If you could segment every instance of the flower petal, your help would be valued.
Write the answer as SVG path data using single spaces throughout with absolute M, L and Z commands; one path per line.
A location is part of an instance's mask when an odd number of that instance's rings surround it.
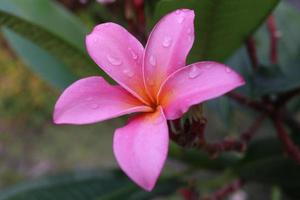
M 112 23 L 105 23 L 99 25 L 94 28 L 92 32 L 86 38 L 86 46 L 89 54 L 96 64 L 117 82 L 132 94 L 138 98 L 146 104 L 148 98 L 145 89 L 143 80 L 142 67 L 142 60 L 144 49 L 140 42 L 126 30 L 122 27 L 116 24 Z
M 124 127 L 117 129 L 114 136 L 114 142 L 113 147 L 115 156 L 121 168 L 133 181 L 143 188 L 148 191 L 152 190 L 161 171 L 167 156 L 169 136 L 168 135 L 168 131 L 167 122 L 160 106 L 155 113 L 149 113 L 140 115 L 134 118 Z
M 85 124 L 97 122 L 108 119 L 116 117 L 121 115 L 128 114 L 136 112 L 144 112 L 153 110 L 149 107 L 144 105 L 137 99 L 120 86 L 112 86 L 107 83 L 102 77 L 89 77 L 80 80 L 74 83 L 65 90 L 58 100 L 55 106 L 54 115 L 54 122 L 58 124 Z
M 228 67 L 222 64 L 215 62 L 206 61 L 196 63 L 178 70 L 168 77 L 166 81 L 163 85 L 158 95 L 158 100 L 160 104 L 163 108 L 167 119 L 172 120 L 181 117 L 183 113 L 185 113 L 191 105 L 194 105 L 202 102 L 222 95 L 227 92 L 234 89 L 239 86 L 243 85 L 245 83 L 242 77 L 234 71 Z
M 179 68 L 184 67 L 187 55 L 191 48 L 193 44 L 194 38 L 194 11 L 186 9 L 180 9 L 182 10 L 177 10 L 167 15 L 160 20 L 154 28 L 151 33 L 147 44 L 145 49 L 144 62 L 144 73 L 147 91 L 149 92 L 151 96 L 155 97 L 160 87 L 162 82 L 172 73 Z

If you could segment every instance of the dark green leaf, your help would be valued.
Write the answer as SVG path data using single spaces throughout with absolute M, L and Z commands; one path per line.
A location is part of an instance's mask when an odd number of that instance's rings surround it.
M 39 45 L 49 51 L 69 65 L 80 66 L 84 66 L 91 63 L 85 52 L 84 43 L 84 38 L 87 31 L 84 25 L 74 16 L 54 1 L 48 0 L 0 0 L 0 25 L 9 27 L 16 32 L 21 34 Z
M 232 0 L 228 1 L 224 0 L 223 1 L 217 0 L 184 0 L 186 1 L 178 0 L 163 0 L 158 3 L 156 11 L 156 20 L 170 11 L 180 8 L 187 8 L 195 10 L 196 16 L 195 24 L 196 40 L 191 55 L 191 61 L 206 60 L 215 60 L 224 61 L 229 56 L 238 48 L 239 48 L 248 36 L 256 30 L 277 4 L 279 0 Z
M 35 44 L 25 38 L 9 29 L 3 29 L 4 36 L 7 40 L 10 45 L 20 58 L 25 62 L 28 67 L 42 78 L 53 86 L 63 90 L 65 88 L 78 78 L 62 63 L 54 57 L 44 50 Z
M 180 182 L 173 178 L 161 180 L 152 192 L 144 192 L 130 181 L 126 176 L 118 171 L 108 170 L 102 171 L 84 171 L 65 174 L 35 180 L 21 184 L 5 190 L 1 191 L 0 196 L 0 200 L 69 200 L 112 200 L 125 199 L 134 200 L 143 200 L 152 199 L 156 197 L 167 195 L 173 193 L 180 186 Z

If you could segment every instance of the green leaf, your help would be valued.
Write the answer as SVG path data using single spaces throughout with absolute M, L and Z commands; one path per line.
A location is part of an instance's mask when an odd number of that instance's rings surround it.
M 57 59 L 51 55 L 46 51 L 22 36 L 9 29 L 3 29 L 3 34 L 10 46 L 32 71 L 39 75 L 43 79 L 53 86 L 59 89 L 63 89 L 65 88 L 77 79 L 77 77 L 62 63 Z
M 269 71 L 269 74 L 276 70 L 276 74 L 268 76 L 264 76 L 264 74 L 258 73 L 259 77 L 255 81 L 256 85 L 255 86 L 257 89 L 256 94 L 259 95 L 278 92 L 282 92 L 288 90 L 294 89 L 300 86 L 300 80 L 298 75 L 300 72 L 299 68 L 300 56 L 300 28 L 298 25 L 300 22 L 300 14 L 297 10 L 286 3 L 282 2 L 275 11 L 274 16 L 276 21 L 276 25 L 281 38 L 278 39 L 278 66 L 271 66 L 265 69 Z M 270 65 L 269 52 L 269 39 L 268 30 L 266 30 L 266 27 L 262 27 L 256 35 L 259 59 L 263 65 Z
M 236 165 L 234 169 L 236 173 L 248 182 L 251 181 L 255 181 L 260 183 L 280 186 L 283 190 L 287 191 L 294 192 L 300 187 L 300 166 L 295 163 L 295 161 L 285 156 L 282 150 L 281 144 L 278 139 L 274 138 L 266 138 L 252 143 L 249 147 L 244 158 L 239 165 Z
M 84 25 L 74 16 L 54 1 L 48 0 L 0 0 L 0 25 L 8 27 L 32 41 L 36 43 L 43 48 L 49 51 L 54 55 L 63 60 L 67 64 L 73 66 L 84 66 L 91 63 L 89 58 L 86 55 L 84 44 L 84 39 L 87 31 Z
M 76 172 L 53 176 L 27 182 L 14 186 L 11 188 L 1 191 L 0 196 L 0 200 L 35 200 L 39 199 L 46 200 L 90 200 L 116 200 L 125 198 L 131 200 L 143 200 L 152 199 L 156 197 L 167 195 L 173 193 L 180 186 L 180 182 L 173 178 L 165 179 L 159 182 L 156 187 L 152 192 L 144 192 L 130 181 L 126 176 L 118 171 L 112 170 L 105 170 L 101 171 L 86 171 Z
M 245 40 L 250 34 L 254 32 L 270 13 L 277 4 L 279 0 L 222 0 L 224 1 L 216 0 L 184 0 L 186 1 L 178 0 L 161 0 L 158 4 L 156 10 L 156 20 L 167 13 L 179 8 L 187 8 L 195 10 L 196 17 L 195 22 L 195 26 L 196 40 L 190 56 L 190 61 L 194 62 L 201 60 L 212 60 L 223 61 L 235 51 Z

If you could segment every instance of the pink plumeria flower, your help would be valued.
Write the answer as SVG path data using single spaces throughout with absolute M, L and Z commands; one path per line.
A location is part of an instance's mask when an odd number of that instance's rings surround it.
M 208 61 L 200 62 L 185 66 L 185 61 L 194 41 L 194 11 L 186 9 L 181 9 L 171 13 L 162 18 L 153 29 L 145 49 L 138 40 L 122 27 L 113 23 L 106 23 L 98 25 L 86 38 L 86 46 L 90 56 L 107 74 L 120 85 L 114 86 L 110 85 L 101 77 L 97 76 L 85 78 L 76 82 L 66 89 L 55 104 L 54 121 L 58 124 L 86 124 L 98 122 L 128 114 L 139 113 L 130 119 L 127 125 L 115 131 L 113 142 L 114 154 L 118 163 L 124 172 L 137 184 L 148 191 L 152 190 L 164 165 L 167 156 L 169 139 L 167 121 L 180 118 L 191 106 L 219 96 L 244 84 L 243 78 L 225 65 L 215 62 Z

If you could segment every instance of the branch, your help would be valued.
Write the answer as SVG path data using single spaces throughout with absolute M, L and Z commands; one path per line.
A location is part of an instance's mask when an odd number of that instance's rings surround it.
M 226 198 L 227 196 L 240 189 L 244 186 L 245 182 L 243 180 L 239 179 L 233 182 L 228 184 L 221 188 L 212 195 L 209 197 L 203 198 L 203 200 L 222 200 Z
M 234 151 L 241 152 L 245 151 L 245 150 L 249 143 L 263 123 L 265 119 L 268 116 L 265 114 L 261 114 L 246 131 L 241 134 L 240 139 L 226 139 L 213 143 L 208 143 L 204 140 L 199 146 L 199 148 L 204 150 L 211 154 L 212 155 L 217 156 L 220 152 L 229 151 Z
M 270 59 L 272 64 L 276 64 L 278 60 L 278 54 L 277 49 L 278 43 L 278 39 L 280 36 L 280 34 L 278 30 L 277 29 L 274 16 L 272 15 L 271 14 L 267 20 L 267 26 L 269 31 L 270 41 Z
M 257 69 L 258 67 L 258 61 L 256 47 L 254 38 L 251 36 L 247 39 L 246 44 L 246 46 L 249 57 L 250 60 L 252 65 L 253 69 Z
M 297 145 L 293 143 L 293 142 L 286 130 L 283 123 L 281 118 L 277 115 L 276 116 L 272 118 L 274 126 L 276 129 L 278 138 L 279 138 L 282 144 L 284 149 L 289 156 L 293 159 L 300 165 L 300 151 Z
M 269 113 L 273 110 L 271 105 L 267 104 L 257 101 L 250 99 L 247 97 L 237 93 L 231 92 L 227 94 L 228 97 L 243 105 L 247 106 L 257 111 L 261 112 L 265 112 Z

